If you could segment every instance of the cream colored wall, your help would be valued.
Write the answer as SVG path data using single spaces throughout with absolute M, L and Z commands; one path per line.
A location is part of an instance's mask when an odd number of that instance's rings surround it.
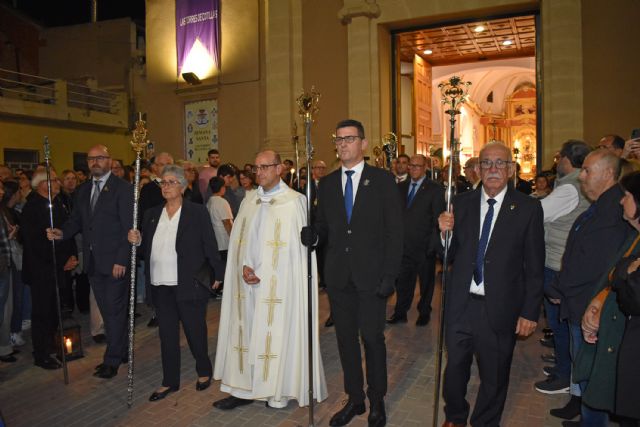
M 262 119 L 260 113 L 261 98 L 260 77 L 262 56 L 260 50 L 261 7 L 259 0 L 221 0 L 221 72 L 200 85 L 191 87 L 177 78 L 175 27 L 175 2 L 171 0 L 148 0 L 146 4 L 147 91 L 142 100 L 147 116 L 150 138 L 156 145 L 156 151 L 168 151 L 178 158 L 184 157 L 184 104 L 188 101 L 218 98 L 220 151 L 223 159 L 240 165 L 253 158 L 264 136 L 260 133 Z
M 618 134 L 626 139 L 630 137 L 631 129 L 640 128 L 640 86 L 637 79 L 640 74 L 640 39 L 638 32 L 640 13 L 640 2 L 633 0 L 611 0 L 607 2 L 582 1 L 582 25 L 584 29 L 582 43 L 583 52 L 584 92 L 584 139 L 595 146 L 603 135 L 613 133 Z
M 131 137 L 120 133 L 112 133 L 95 130 L 67 128 L 23 122 L 0 120 L 0 127 L 0 162 L 4 162 L 4 148 L 12 148 L 38 150 L 40 154 L 40 161 L 44 161 L 43 144 L 44 136 L 48 136 L 51 149 L 51 161 L 58 171 L 73 167 L 73 152 L 87 152 L 90 147 L 97 144 L 102 144 L 108 147 L 113 158 L 121 159 L 130 164 L 135 158 L 129 142 Z
M 331 137 L 335 130 L 335 126 L 339 121 L 347 118 L 348 114 L 347 49 L 347 27 L 337 19 L 337 13 L 342 5 L 342 0 L 324 0 L 320 3 L 316 0 L 303 0 L 303 13 L 302 17 L 303 29 L 303 76 L 304 88 L 310 89 L 313 84 L 322 95 L 319 106 L 320 110 L 312 127 L 312 141 L 316 152 L 315 159 L 323 160 L 330 167 L 338 165 Z M 298 131 L 302 136 L 302 128 Z

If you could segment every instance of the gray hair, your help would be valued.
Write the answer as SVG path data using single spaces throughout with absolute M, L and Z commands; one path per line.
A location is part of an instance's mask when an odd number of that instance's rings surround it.
M 479 158 L 482 158 L 484 153 L 487 149 L 496 148 L 498 148 L 502 150 L 507 156 L 509 161 L 513 160 L 512 159 L 512 153 L 510 149 L 503 142 L 499 141 L 491 141 L 482 147 L 479 154 Z
M 31 188 L 35 190 L 36 190 L 40 183 L 47 180 L 47 177 L 46 172 L 38 172 L 33 175 L 31 182 Z
M 171 164 L 165 166 L 162 171 L 160 177 L 163 178 L 167 175 L 173 175 L 178 179 L 180 183 L 182 188 L 185 188 L 188 184 L 186 177 L 185 179 L 184 170 L 182 166 Z

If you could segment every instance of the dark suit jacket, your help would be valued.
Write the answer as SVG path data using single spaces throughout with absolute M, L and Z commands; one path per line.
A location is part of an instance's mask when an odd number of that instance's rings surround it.
M 178 300 L 187 300 L 207 298 L 210 293 L 202 286 L 193 279 L 206 262 L 211 269 L 216 280 L 222 281 L 224 276 L 224 268 L 220 258 L 213 228 L 208 211 L 203 205 L 193 203 L 187 200 L 183 200 L 176 238 L 176 251 L 178 258 L 178 277 L 177 296 Z M 150 287 L 151 256 L 152 244 L 158 222 L 164 208 L 164 203 L 148 210 L 143 221 L 141 253 L 145 261 L 145 269 L 146 285 Z
M 34 191 L 29 199 L 24 205 L 21 216 L 21 230 L 24 250 L 23 254 L 22 275 L 22 280 L 32 286 L 39 286 L 43 283 L 49 282 L 53 286 L 52 276 L 53 272 L 53 258 L 52 245 L 46 236 L 46 229 L 50 227 L 49 200 Z M 55 246 L 57 269 L 59 273 L 63 271 L 64 264 L 73 255 L 77 255 L 76 246 L 74 240 L 57 241 Z M 53 201 L 53 217 L 54 227 L 60 227 L 68 218 L 68 207 L 64 205 L 61 196 L 56 196 Z
M 324 279 L 328 287 L 344 288 L 352 280 L 358 289 L 363 290 L 375 291 L 383 280 L 394 283 L 399 271 L 402 254 L 402 217 L 397 188 L 393 176 L 387 171 L 365 164 L 357 191 L 350 224 L 347 223 L 341 179 L 341 168 L 321 179 L 318 191 L 317 215 L 314 226 L 319 236 L 319 245 L 326 248 Z
M 159 185 L 155 181 L 151 181 L 143 186 L 140 191 L 139 202 L 139 206 L 138 225 L 140 226 L 144 217 L 146 212 L 150 209 L 156 206 L 160 205 L 164 206 L 165 200 L 162 195 L 162 191 Z
M 581 222 L 582 216 L 578 217 L 569 233 L 565 250 L 562 261 L 562 267 L 556 282 L 552 284 L 549 296 L 561 299 L 561 318 L 569 318 L 571 322 L 579 325 L 585 310 L 601 279 L 615 265 L 617 253 L 632 229 L 623 218 L 620 200 L 624 194 L 622 187 L 616 184 L 602 194 L 594 204 L 595 208 L 594 214 L 576 229 L 577 225 Z
M 423 260 L 428 256 L 433 256 L 437 251 L 440 245 L 437 217 L 445 210 L 445 201 L 444 188 L 438 183 L 425 177 L 422 183 L 417 189 L 411 206 L 407 209 L 407 198 L 411 182 L 411 178 L 398 184 L 401 205 L 403 209 L 404 239 L 404 247 L 403 256 L 419 262 Z
M 111 276 L 114 264 L 129 266 L 131 246 L 127 239 L 127 233 L 132 228 L 133 216 L 133 186 L 124 180 L 111 174 L 107 182 L 103 184 L 101 192 L 93 212 L 91 212 L 90 203 L 92 184 L 78 186 L 76 201 L 70 218 L 62 228 L 64 240 L 70 239 L 80 231 L 83 236 L 83 270 L 88 273 L 91 266 L 90 257 L 93 256 L 93 266 L 96 273 Z
M 506 193 L 493 229 L 485 254 L 484 276 L 486 305 L 490 325 L 494 331 L 515 331 L 518 316 L 537 322 L 543 295 L 543 274 L 545 254 L 543 222 L 543 211 L 539 201 L 509 188 Z M 454 260 L 446 292 L 446 321 L 450 324 L 459 318 L 465 309 L 475 266 L 480 233 L 480 205 L 482 188 L 458 195 L 453 200 L 455 222 L 449 256 Z

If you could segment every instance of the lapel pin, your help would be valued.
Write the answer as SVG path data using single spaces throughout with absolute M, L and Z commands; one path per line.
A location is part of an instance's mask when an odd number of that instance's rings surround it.
M 110 191 L 109 190 L 108 186 L 104 186 L 104 189 L 103 187 L 102 191 L 106 192 Z
M 363 186 L 368 186 L 370 181 L 368 180 L 370 179 L 365 179 L 363 183 Z
M 516 205 L 515 204 L 511 204 L 510 206 L 510 210 L 514 210 L 516 207 Z

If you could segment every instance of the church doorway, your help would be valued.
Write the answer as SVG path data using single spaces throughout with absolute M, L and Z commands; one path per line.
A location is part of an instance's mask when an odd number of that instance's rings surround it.
M 449 118 L 441 102 L 441 95 L 438 85 L 455 75 L 470 83 L 468 100 L 457 119 L 455 134 L 460 148 L 460 161 L 463 165 L 467 159 L 477 156 L 483 145 L 492 140 L 502 141 L 511 148 L 514 157 L 520 165 L 522 179 L 532 179 L 541 163 L 540 118 L 539 64 L 535 54 L 538 50 L 538 16 L 533 14 L 470 20 L 396 30 L 392 32 L 392 125 L 398 138 L 400 154 L 423 154 L 437 158 L 448 158 Z

